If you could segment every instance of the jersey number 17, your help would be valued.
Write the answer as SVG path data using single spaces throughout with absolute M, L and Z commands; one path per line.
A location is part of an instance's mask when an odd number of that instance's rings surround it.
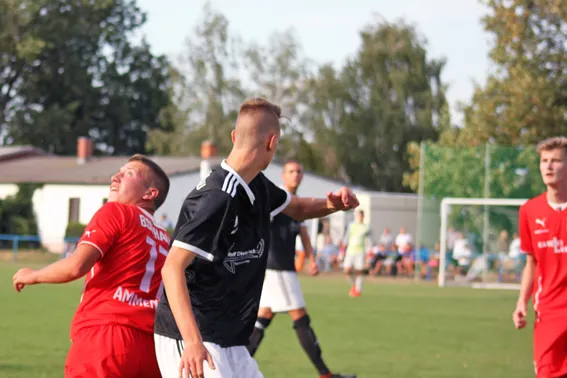
M 147 293 L 150 291 L 151 281 L 155 273 L 155 266 L 158 255 L 158 250 L 161 255 L 167 256 L 168 252 L 164 247 L 160 245 L 158 246 L 155 240 L 147 235 L 146 242 L 150 247 L 150 256 L 147 263 L 145 268 L 145 272 L 140 285 L 140 290 Z M 160 284 L 160 290 L 162 285 Z

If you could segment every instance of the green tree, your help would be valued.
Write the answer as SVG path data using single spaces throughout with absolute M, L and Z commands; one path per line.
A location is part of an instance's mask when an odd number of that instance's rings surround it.
M 390 191 L 407 191 L 402 182 L 404 172 L 408 170 L 409 164 L 406 147 L 409 142 L 437 138 L 439 131 L 439 121 L 440 112 L 445 103 L 445 87 L 440 78 L 445 62 L 430 59 L 425 48 L 425 43 L 413 27 L 402 22 L 396 24 L 379 21 L 367 26 L 361 33 L 362 44 L 355 57 L 351 58 L 339 73 L 327 65 L 320 69 L 318 76 L 311 84 L 308 121 L 314 130 L 318 148 L 322 149 L 327 166 L 327 172 L 357 184 L 376 189 Z
M 33 205 L 32 200 L 34 191 L 41 185 L 33 184 L 22 184 L 18 186 L 18 191 L 15 195 L 7 197 L 0 201 L 0 234 L 37 235 L 37 227 L 33 210 Z
M 2 62 L 7 62 L 7 67 L 0 77 L 3 96 L 0 103 L 8 133 L 8 141 L 15 143 L 29 143 L 55 153 L 66 154 L 75 153 L 77 136 L 86 135 L 93 137 L 99 152 L 113 154 L 127 154 L 144 151 L 147 130 L 171 127 L 162 123 L 159 114 L 169 103 L 169 78 L 168 63 L 164 56 L 153 56 L 145 40 L 137 45 L 131 42 L 133 35 L 145 21 L 145 16 L 132 0 L 77 1 L 73 0 L 50 1 L 0 0 L 9 5 L 6 23 L 0 23 L 0 41 L 2 48 Z
M 489 77 L 485 86 L 476 89 L 471 104 L 465 109 L 466 127 L 460 137 L 466 140 L 483 142 L 489 140 L 504 144 L 530 144 L 547 137 L 564 134 L 567 129 L 567 72 L 564 65 L 567 60 L 567 0 L 534 0 L 530 1 L 516 0 L 512 1 L 492 0 L 487 2 L 489 13 L 484 19 L 485 30 L 493 36 L 495 43 L 489 55 L 497 68 L 497 72 Z
M 225 16 L 213 9 L 208 1 L 204 6 L 202 17 L 194 31 L 194 34 L 187 39 L 186 47 L 180 58 L 178 69 L 183 77 L 182 82 L 178 82 L 175 89 L 177 109 L 172 110 L 175 115 L 174 132 L 150 132 L 149 146 L 159 152 L 169 152 L 176 155 L 198 155 L 201 142 L 207 138 L 216 143 L 220 154 L 228 153 L 232 145 L 229 133 L 233 127 L 238 108 L 245 96 L 240 83 L 238 57 L 242 54 L 240 41 L 230 33 L 228 21 Z
M 45 42 L 37 35 L 27 32 L 34 22 L 33 14 L 37 14 L 38 4 L 28 2 L 24 0 L 0 0 L 0 68 L 0 114 L 0 132 L 6 128 L 6 119 L 11 113 L 12 102 L 16 96 L 19 88 L 23 83 L 22 76 L 24 75 L 27 63 L 35 61 L 45 46 Z
M 424 165 L 424 193 L 440 198 L 444 196 L 466 196 L 483 197 L 485 192 L 478 187 L 485 177 L 484 158 L 480 160 L 474 157 L 490 142 L 490 189 L 488 195 L 495 198 L 529 198 L 543 191 L 534 143 L 544 138 L 564 134 L 567 124 L 567 73 L 564 69 L 564 63 L 567 59 L 567 4 L 566 0 L 538 1 L 510 1 L 492 0 L 487 2 L 489 13 L 484 19 L 485 30 L 493 36 L 495 43 L 489 55 L 497 68 L 496 73 L 488 78 L 485 86 L 476 88 L 471 102 L 465 109 L 465 128 L 449 128 L 443 132 L 438 143 L 428 147 Z M 412 170 L 405 175 L 405 184 L 417 191 L 419 160 L 419 147 L 415 144 L 408 147 Z M 469 172 L 470 176 L 463 176 L 461 172 Z
M 305 112 L 305 105 L 307 101 L 307 89 L 306 84 L 310 77 L 310 70 L 314 64 L 306 57 L 298 38 L 291 29 L 283 32 L 276 32 L 269 36 L 267 45 L 250 44 L 245 51 L 244 60 L 246 72 L 250 86 L 245 89 L 250 97 L 263 97 L 279 105 L 282 109 L 282 136 L 276 155 L 281 161 L 292 158 L 297 159 L 308 169 L 313 170 L 320 168 L 320 160 L 309 141 L 312 137 L 309 127 L 302 122 L 302 118 Z

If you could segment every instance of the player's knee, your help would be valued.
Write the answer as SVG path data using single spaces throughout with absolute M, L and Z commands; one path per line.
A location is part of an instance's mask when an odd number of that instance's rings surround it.
M 316 355 L 320 356 L 322 352 L 319 343 L 315 334 L 313 330 L 310 325 L 310 320 L 309 315 L 306 315 L 301 318 L 294 321 L 293 325 L 303 347 L 310 355 Z
M 274 316 L 270 308 L 264 307 L 260 307 L 260 308 L 257 315 L 258 318 L 263 318 L 272 319 Z
M 304 316 L 294 321 L 293 324 L 294 329 L 303 328 L 309 328 L 310 326 L 310 319 L 309 315 L 305 314 Z
M 307 312 L 305 308 L 298 308 L 300 309 L 296 309 L 288 311 L 288 314 L 292 320 L 293 321 L 297 320 L 307 315 Z

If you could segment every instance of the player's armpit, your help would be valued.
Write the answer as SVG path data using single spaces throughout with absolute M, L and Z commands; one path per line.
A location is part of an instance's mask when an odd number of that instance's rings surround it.
M 199 253 L 194 252 L 190 246 L 188 248 L 177 246 L 175 240 L 167 256 L 163 269 L 175 269 L 182 268 L 183 272 L 199 254 Z
M 174 240 L 172 244 L 172 249 L 176 248 L 180 250 L 185 251 L 190 254 L 198 256 L 209 261 L 213 261 L 214 257 L 210 252 L 203 250 L 202 249 L 187 243 L 178 240 Z
M 87 244 L 80 244 L 72 255 L 56 262 L 42 269 L 37 272 L 37 283 L 63 283 L 72 281 L 80 278 L 88 272 L 101 257 L 100 251 L 94 246 Z

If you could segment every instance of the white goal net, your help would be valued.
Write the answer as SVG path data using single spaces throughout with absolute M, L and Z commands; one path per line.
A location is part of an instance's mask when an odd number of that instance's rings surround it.
M 486 288 L 519 289 L 521 274 L 525 260 L 525 255 L 520 251 L 518 233 L 518 208 L 527 200 L 523 199 L 449 198 L 444 198 L 441 203 L 441 221 L 439 253 L 439 271 L 438 280 L 439 286 L 459 285 Z

